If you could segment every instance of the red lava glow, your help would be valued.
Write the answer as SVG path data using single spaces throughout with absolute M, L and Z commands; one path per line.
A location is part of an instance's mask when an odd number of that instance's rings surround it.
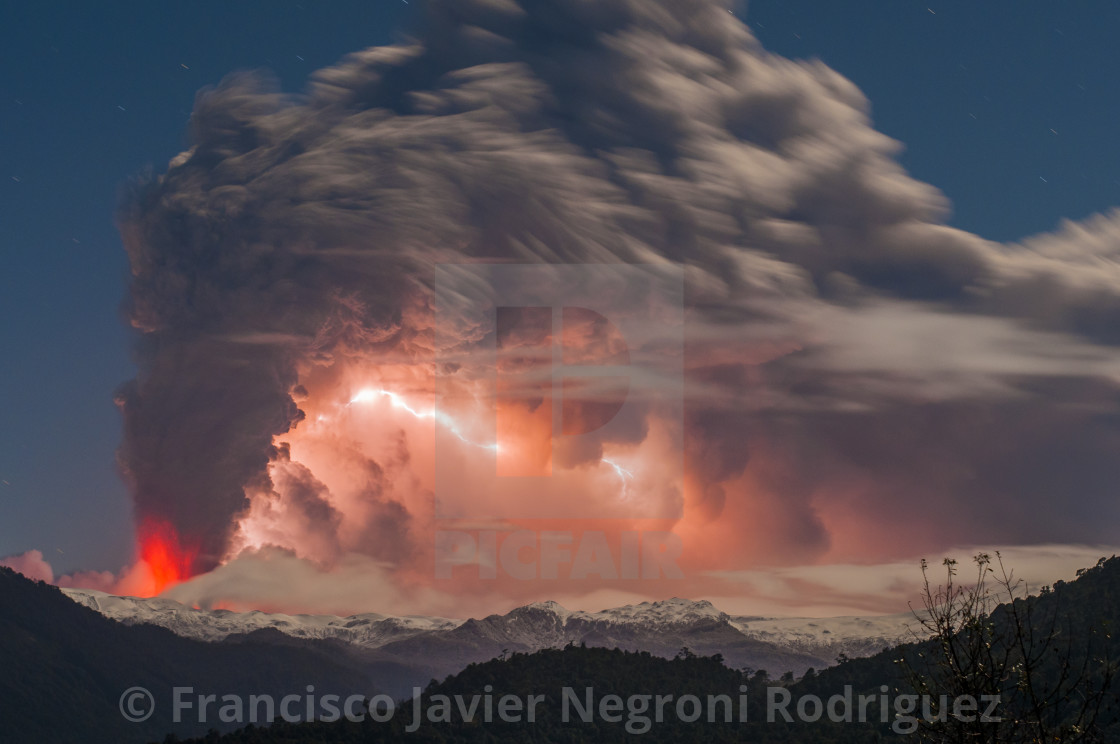
M 148 519 L 141 523 L 138 528 L 141 561 L 147 566 L 149 575 L 139 588 L 136 594 L 144 597 L 157 596 L 166 589 L 185 580 L 190 577 L 190 567 L 194 560 L 196 552 L 183 547 L 176 531 L 169 523 L 160 520 Z

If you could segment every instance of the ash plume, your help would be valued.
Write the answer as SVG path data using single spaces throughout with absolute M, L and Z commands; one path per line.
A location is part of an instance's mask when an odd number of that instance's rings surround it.
M 896 160 L 900 145 L 872 128 L 869 102 L 853 84 L 819 61 L 796 62 L 768 54 L 726 6 L 714 0 L 432 0 L 412 43 L 360 51 L 315 74 L 303 94 L 284 94 L 265 72 L 240 72 L 198 95 L 191 121 L 191 148 L 129 195 L 119 219 L 132 270 L 126 312 L 137 333 L 137 376 L 118 395 L 126 427 L 119 459 L 132 487 L 138 519 L 170 523 L 195 554 L 191 574 L 214 569 L 248 533 L 238 520 L 256 512 L 271 531 L 290 516 L 318 533 L 306 554 L 327 562 L 354 550 L 393 564 L 407 562 L 424 549 L 416 525 L 429 519 L 409 437 L 374 455 L 339 439 L 334 456 L 349 458 L 347 481 L 293 460 L 285 445 L 361 367 L 382 368 L 400 384 L 422 389 L 436 350 L 431 300 L 435 264 L 484 260 L 526 263 L 635 263 L 684 267 L 688 310 L 686 468 L 697 486 L 685 502 L 732 561 L 812 561 L 868 540 L 867 514 L 896 526 L 925 514 L 928 540 L 1073 538 L 1073 521 L 1055 525 L 997 516 L 1014 498 L 1028 514 L 1048 510 L 1057 484 L 1081 488 L 1096 505 L 1120 470 L 1102 442 L 1116 443 L 1114 355 L 1120 309 L 1119 219 L 1115 214 L 1010 247 L 946 226 L 947 200 L 934 188 L 908 177 Z M 942 335 L 947 342 L 936 360 L 899 352 L 900 345 Z M 1057 450 L 1073 459 L 1040 482 L 1031 460 Z M 1059 371 L 1046 366 L 1057 348 L 1072 352 Z M 875 556 L 894 555 L 898 546 L 875 537 Z M 1088 420 L 1104 435 L 1089 442 L 1077 433 Z M 925 513 L 939 501 L 957 514 Z M 1082 389 L 1062 385 L 1068 379 L 1093 380 Z

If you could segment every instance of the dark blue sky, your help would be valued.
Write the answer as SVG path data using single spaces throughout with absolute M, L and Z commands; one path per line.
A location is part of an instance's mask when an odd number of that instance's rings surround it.
M 390 42 L 415 6 L 397 0 L 270 2 L 114 3 L 40 2 L 6 6 L 0 15 L 0 302 L 0 556 L 37 548 L 61 571 L 79 568 L 117 569 L 132 557 L 129 503 L 113 462 L 121 427 L 112 400 L 115 387 L 133 375 L 127 333 L 118 316 L 128 267 L 112 219 L 120 185 L 147 166 L 159 170 L 183 147 L 194 92 L 238 68 L 269 67 L 290 91 L 300 90 L 308 73 L 362 47 Z M 819 57 L 857 83 L 871 99 L 877 128 L 907 144 L 902 161 L 915 176 L 941 188 L 954 202 L 953 224 L 993 239 L 1009 240 L 1053 228 L 1062 217 L 1079 218 L 1120 203 L 1120 91 L 1112 80 L 1120 64 L 1120 8 L 1087 0 L 921 0 L 754 0 L 746 20 L 769 50 L 788 57 Z
M 940 188 L 954 202 L 953 224 L 993 240 L 1013 240 L 1053 228 L 1062 217 L 1078 219 L 1120 204 L 1120 144 L 1115 133 L 1120 122 L 1120 90 L 1114 77 L 1120 66 L 1120 50 L 1114 42 L 1120 29 L 1120 5 L 1082 0 L 845 0 L 759 0 L 751 4 L 747 21 L 769 51 L 792 57 L 817 56 L 857 83 L 871 101 L 876 127 L 907 145 L 901 161 L 913 175 Z

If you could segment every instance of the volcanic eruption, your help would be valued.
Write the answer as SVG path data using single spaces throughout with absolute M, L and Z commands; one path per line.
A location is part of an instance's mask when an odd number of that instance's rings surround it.
M 430 583 L 437 469 L 481 504 L 499 497 L 475 488 L 474 467 L 502 447 L 503 468 L 572 473 L 576 505 L 597 516 L 633 499 L 678 506 L 679 515 L 656 523 L 684 539 L 689 574 L 772 563 L 889 559 L 902 549 L 982 538 L 990 526 L 1006 541 L 1040 540 L 1044 533 L 1024 523 L 993 524 L 984 494 L 1015 492 L 1023 508 L 1041 508 L 1050 495 L 1016 463 L 1057 447 L 1102 448 L 1077 433 L 1086 408 L 1041 411 L 1008 394 L 974 402 L 1003 371 L 992 366 L 948 376 L 933 365 L 897 366 L 889 319 L 913 316 L 919 328 L 946 330 L 945 359 L 980 332 L 1031 360 L 1062 331 L 1081 335 L 1068 344 L 1115 342 L 1119 285 L 1082 282 L 1058 234 L 1018 252 L 944 225 L 947 202 L 934 188 L 911 179 L 895 161 L 898 144 L 871 128 L 868 101 L 851 83 L 818 61 L 796 62 L 766 54 L 738 18 L 717 0 L 432 0 L 414 41 L 360 52 L 314 74 L 305 92 L 285 95 L 264 72 L 240 72 L 198 95 L 190 125 L 190 145 L 161 175 L 136 183 L 121 209 L 120 224 L 132 271 L 126 311 L 137 334 L 137 376 L 118 393 L 125 431 L 119 459 L 135 499 L 141 558 L 151 567 L 154 591 L 227 564 L 244 551 L 279 550 L 329 570 L 358 554 L 408 587 Z M 493 430 L 494 402 L 477 349 L 488 342 L 530 379 L 547 334 L 527 317 L 503 328 L 502 344 L 465 314 L 436 317 L 436 267 L 637 265 L 684 276 L 683 428 L 676 430 L 665 407 L 637 399 L 623 417 L 604 397 L 568 411 L 569 420 L 618 419 L 593 437 L 542 443 L 539 426 L 553 413 L 537 381 L 512 391 Z M 622 357 L 604 326 L 589 321 L 566 348 Z M 1008 420 L 1023 437 L 1013 451 L 998 447 Z M 1041 295 L 1063 307 L 1058 319 L 1038 316 Z M 1107 480 L 1086 472 L 1070 476 L 1093 493 Z M 437 439 L 450 431 L 461 449 L 437 455 Z M 652 333 L 634 359 L 665 350 Z M 1114 232 L 1116 221 L 1102 218 L 1088 232 Z

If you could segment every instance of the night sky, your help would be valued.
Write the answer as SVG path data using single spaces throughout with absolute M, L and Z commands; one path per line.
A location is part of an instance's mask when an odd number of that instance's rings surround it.
M 415 6 L 377 0 L 323 4 L 284 2 L 174 4 L 129 2 L 104 6 L 50 1 L 7 6 L 0 16 L 0 232 L 4 262 L 0 282 L 2 360 L 0 374 L 0 556 L 40 548 L 58 571 L 118 568 L 132 558 L 133 538 L 129 499 L 113 464 L 122 429 L 112 395 L 133 374 L 129 336 L 120 314 L 128 268 L 113 219 L 122 185 L 147 167 L 159 172 L 183 148 L 195 92 L 239 68 L 272 69 L 287 91 L 300 91 L 307 74 L 360 49 L 397 40 Z M 900 160 L 914 178 L 940 188 L 954 204 L 950 224 L 992 240 L 1011 241 L 1055 228 L 1062 219 L 1080 219 L 1120 203 L 1120 144 L 1114 135 L 1120 115 L 1120 93 L 1113 80 L 1119 61 L 1120 9 L 1088 1 L 955 2 L 759 0 L 750 4 L 746 22 L 767 50 L 791 58 L 818 57 L 851 80 L 870 98 L 876 128 L 906 145 Z
M 194 94 L 234 70 L 265 67 L 280 77 L 286 90 L 299 91 L 308 73 L 366 46 L 390 43 L 411 9 L 402 2 L 352 2 L 324 5 L 290 2 L 167 4 L 132 2 L 101 5 L 67 2 L 44 2 L 5 7 L 0 25 L 2 64 L 3 197 L 0 202 L 4 263 L 1 294 L 5 356 L 1 375 L 4 417 L 0 433 L 1 554 L 43 545 L 61 566 L 115 569 L 131 558 L 133 538 L 129 505 L 114 464 L 121 426 L 113 401 L 114 390 L 133 374 L 127 330 L 119 313 L 128 268 L 113 219 L 122 185 L 145 168 L 159 170 L 184 147 Z

